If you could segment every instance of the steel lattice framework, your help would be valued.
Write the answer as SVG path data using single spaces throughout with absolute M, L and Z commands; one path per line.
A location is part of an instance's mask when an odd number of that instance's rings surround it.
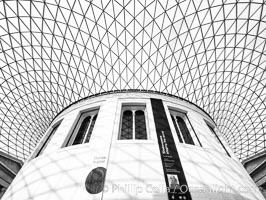
M 266 101 L 266 72 L 266 5 L 264 0 L 245 1 L 199 0 L 185 0 L 181 1 L 167 0 L 163 1 L 153 0 L 76 0 L 14 1 L 0 1 L 0 99 L 0 146 L 1 150 L 25 160 L 42 136 L 52 120 L 63 108 L 76 101 L 90 95 L 115 90 L 134 89 L 158 91 L 178 96 L 188 100 L 202 108 L 213 117 L 223 135 L 239 158 L 243 159 L 266 149 Z

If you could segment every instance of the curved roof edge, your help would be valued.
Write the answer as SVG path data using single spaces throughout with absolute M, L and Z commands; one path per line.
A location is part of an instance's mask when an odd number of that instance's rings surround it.
M 152 90 L 131 89 L 125 89 L 123 90 L 115 90 L 99 93 L 92 95 L 88 96 L 70 104 L 66 107 L 63 109 L 58 113 L 56 115 L 53 119 L 50 124 L 51 125 L 58 116 L 70 107 L 80 102 L 87 100 L 91 98 L 94 98 L 100 96 L 112 94 L 123 93 L 131 93 L 135 92 L 140 93 L 147 93 L 163 95 L 170 97 L 176 98 L 186 102 L 190 104 L 191 104 L 199 109 L 207 115 L 212 121 L 215 125 L 216 127 L 217 125 L 216 123 L 210 115 L 209 113 L 208 113 L 202 108 L 194 103 L 187 100 L 181 97 L 174 95 L 162 92 L 160 92 Z

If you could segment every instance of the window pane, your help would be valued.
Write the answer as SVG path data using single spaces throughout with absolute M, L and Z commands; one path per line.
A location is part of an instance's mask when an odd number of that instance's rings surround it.
M 89 130 L 89 131 L 86 137 L 85 142 L 86 143 L 88 143 L 90 139 L 92 131 L 94 127 L 97 117 L 97 115 L 95 115 L 92 120 Z
M 84 138 L 89 126 L 90 122 L 91 116 L 87 116 L 83 121 L 80 127 L 75 139 L 73 143 L 74 144 L 72 145 L 81 144 Z
M 176 119 L 179 127 L 184 139 L 185 143 L 194 145 L 194 143 L 191 136 L 185 123 L 183 119 L 184 118 L 182 118 L 178 116 L 176 116 Z
M 175 129 L 180 143 L 183 143 L 181 136 L 179 131 L 175 120 L 173 115 L 171 115 L 171 116 Z
M 133 137 L 133 118 L 132 111 L 129 110 L 125 110 L 123 114 L 122 121 L 121 134 L 120 139 L 132 139 Z
M 143 111 L 140 110 L 135 112 L 135 139 L 147 139 L 147 133 L 146 129 L 145 116 Z

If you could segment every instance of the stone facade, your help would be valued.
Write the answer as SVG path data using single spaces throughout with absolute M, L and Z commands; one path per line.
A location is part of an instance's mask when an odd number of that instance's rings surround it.
M 4 195 L 3 200 L 27 200 L 31 199 L 38 200 L 71 200 L 75 199 L 84 200 L 127 200 L 131 199 L 146 200 L 175 200 L 179 199 L 190 200 L 204 200 L 208 199 L 223 200 L 233 199 L 242 200 L 264 200 L 264 198 L 238 159 L 222 137 L 214 122 L 208 114 L 194 104 L 176 97 L 145 92 L 128 92 L 126 93 L 116 93 L 100 95 L 82 100 L 71 105 L 57 115 L 28 160 Z M 134 110 L 138 108 L 143 110 L 145 114 L 146 134 L 146 139 L 121 139 L 123 123 L 124 109 Z M 97 119 L 92 130 L 89 141 L 74 145 L 77 138 L 82 129 L 86 117 L 97 113 Z M 178 120 L 177 116 L 183 119 L 184 123 Z M 134 124 L 132 129 L 136 131 L 136 122 Z M 84 139 L 90 131 L 85 131 Z M 176 116 L 174 120 L 171 116 Z

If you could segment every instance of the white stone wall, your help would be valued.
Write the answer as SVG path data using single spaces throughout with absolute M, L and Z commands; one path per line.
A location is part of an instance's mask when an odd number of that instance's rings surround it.
M 166 96 L 156 94 L 140 93 L 119 93 L 96 97 L 74 104 L 59 115 L 54 121 L 51 126 L 62 120 L 59 127 L 41 156 L 34 158 L 37 154 L 50 132 L 50 128 L 32 154 L 30 159 L 23 167 L 4 196 L 3 200 L 53 200 L 71 200 L 75 199 L 84 200 L 97 200 L 102 199 L 106 200 L 129 199 L 156 199 L 161 200 L 168 199 L 165 189 L 164 175 L 150 101 L 150 98 L 158 98 L 163 100 L 168 119 L 193 200 L 219 199 L 260 200 L 264 199 L 247 173 L 228 146 L 224 143 L 231 157 L 229 157 L 220 146 L 206 124 L 205 120 L 212 124 L 212 120 L 202 111 L 190 103 Z M 148 140 L 143 141 L 125 140 L 124 141 L 118 139 L 122 103 L 145 103 L 148 116 Z M 89 143 L 74 146 L 64 147 L 76 124 L 81 111 L 98 107 L 100 108 L 94 129 Z M 168 109 L 169 107 L 180 109 L 187 112 L 188 117 L 202 145 L 195 141 L 196 145 L 180 144 L 178 140 Z M 85 180 L 90 171 L 97 167 L 103 167 L 107 169 L 104 191 L 94 195 L 88 193 L 85 188 Z M 197 140 L 192 133 L 193 141 Z

